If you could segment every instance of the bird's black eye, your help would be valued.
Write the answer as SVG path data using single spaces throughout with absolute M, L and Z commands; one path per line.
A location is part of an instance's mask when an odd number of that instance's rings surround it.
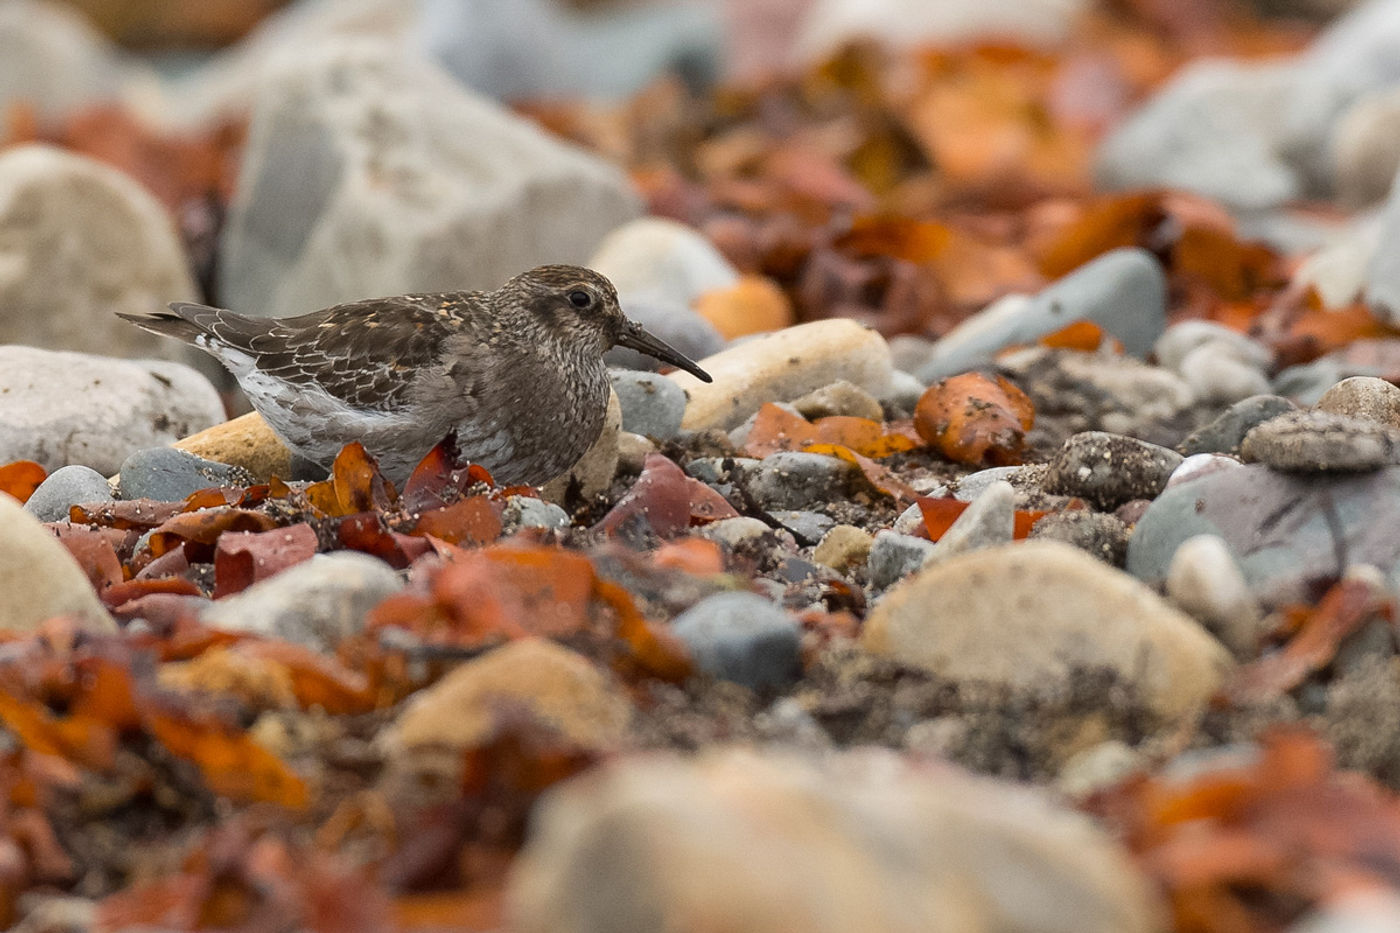
M 568 293 L 568 299 L 575 308 L 581 309 L 585 309 L 591 306 L 593 302 L 593 296 L 585 291 L 580 289 L 576 289 Z

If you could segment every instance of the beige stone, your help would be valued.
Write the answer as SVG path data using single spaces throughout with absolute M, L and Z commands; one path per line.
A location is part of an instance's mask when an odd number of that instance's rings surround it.
M 177 441 L 172 446 L 208 460 L 242 467 L 248 470 L 257 480 L 264 482 L 274 475 L 287 480 L 291 475 L 291 453 L 257 412 L 252 412 Z
M 393 729 L 393 741 L 406 747 L 423 746 L 472 747 L 489 736 L 497 709 L 506 704 L 522 706 L 559 730 L 568 741 L 590 749 L 611 749 L 624 740 L 632 713 L 629 701 L 609 677 L 581 655 L 546 639 L 528 638 L 506 644 L 454 669 L 435 685 L 418 695 L 399 717 Z
M 834 526 L 825 534 L 813 553 L 814 560 L 838 571 L 844 571 L 855 565 L 864 563 L 870 552 L 874 540 L 872 536 L 860 528 L 851 525 L 839 524 Z
M 657 930 L 745 931 L 749 933 L 956 933 L 997 930 L 1048 933 L 1145 933 L 1165 928 L 1150 886 L 1125 852 L 1087 818 L 1056 806 L 1036 792 L 944 767 L 916 766 L 890 751 L 869 749 L 817 758 L 716 747 L 695 758 L 661 755 L 618 759 L 550 791 L 535 812 L 530 839 L 517 860 L 508 889 L 509 927 L 519 933 L 638 933 Z
M 1166 719 L 1192 715 L 1214 694 L 1232 663 L 1224 647 L 1193 620 L 1131 576 L 1106 565 L 1073 546 L 1056 541 L 1038 540 L 973 551 L 922 569 L 891 590 L 870 612 L 861 637 L 866 650 L 916 666 L 955 681 L 995 684 L 1030 693 L 1058 690 L 1084 670 L 1110 670 L 1151 710 Z
M 97 596 L 87 576 L 65 547 L 35 518 L 26 512 L 13 497 L 0 493 L 0 632 L 30 632 L 48 619 L 59 616 L 74 616 L 85 628 L 100 632 L 116 632 L 116 626 Z
M 889 347 L 878 333 L 848 319 L 832 319 L 802 324 L 740 343 L 702 360 L 701 365 L 715 380 L 708 384 L 685 372 L 675 372 L 668 375 L 690 394 L 682 428 L 693 430 L 718 427 L 726 431 L 738 426 L 765 403 L 793 400 L 842 379 L 879 398 L 888 390 L 893 373 Z

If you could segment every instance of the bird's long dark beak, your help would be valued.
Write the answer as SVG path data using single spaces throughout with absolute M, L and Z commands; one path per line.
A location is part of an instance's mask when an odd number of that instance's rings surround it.
M 638 351 L 679 368 L 707 383 L 713 382 L 712 377 L 694 362 L 662 340 L 646 331 L 637 323 L 628 321 L 616 341 L 618 345 Z

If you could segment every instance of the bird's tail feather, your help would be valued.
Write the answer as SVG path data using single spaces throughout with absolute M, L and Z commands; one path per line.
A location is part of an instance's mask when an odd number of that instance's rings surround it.
M 117 316 L 157 335 L 174 338 L 192 345 L 198 345 L 199 337 L 210 337 L 222 311 L 213 307 L 189 302 L 174 302 L 169 305 L 169 311 L 156 312 L 148 315 L 137 315 L 117 312 Z

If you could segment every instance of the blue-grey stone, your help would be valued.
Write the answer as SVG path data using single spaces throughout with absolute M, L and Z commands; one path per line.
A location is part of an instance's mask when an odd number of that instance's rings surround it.
M 613 388 L 617 395 L 622 413 L 622 430 L 660 440 L 672 439 L 679 433 L 687 401 L 686 392 L 677 383 L 653 372 L 626 370 L 611 370 L 610 375 Z
M 506 527 L 515 529 L 526 528 L 566 528 L 572 523 L 568 512 L 556 504 L 530 496 L 511 496 L 507 500 L 501 519 Z
M 1186 456 L 1207 453 L 1237 454 L 1245 435 L 1255 426 L 1287 412 L 1295 410 L 1296 406 L 1286 398 L 1274 395 L 1258 395 L 1236 402 L 1209 423 L 1196 430 L 1178 445 L 1178 451 Z
M 119 488 L 120 497 L 124 499 L 151 499 L 170 502 L 183 500 L 194 492 L 211 487 L 250 485 L 254 479 L 245 469 L 203 459 L 187 452 L 168 447 L 151 447 L 132 453 L 122 464 Z
M 753 593 L 735 592 L 710 595 L 676 617 L 672 623 L 672 630 L 688 647 L 699 671 L 716 678 L 734 682 L 756 690 L 781 688 L 794 680 L 800 672 L 800 626 L 792 617 L 768 600 Z
M 80 465 L 70 465 L 60 468 L 49 475 L 24 504 L 24 510 L 44 522 L 63 521 L 68 519 L 71 505 L 110 501 L 114 498 L 106 478 L 91 468 Z
M 1149 584 L 1163 583 L 1178 545 L 1200 533 L 1222 537 L 1238 562 L 1251 591 L 1267 609 L 1287 603 L 1312 603 L 1323 589 L 1355 564 L 1371 564 L 1390 575 L 1400 563 L 1400 536 L 1393 532 L 1400 519 L 1400 467 L 1388 467 L 1364 474 L 1283 474 L 1258 463 L 1204 474 L 1200 478 L 1167 488 L 1149 507 L 1138 522 L 1128 545 L 1126 569 Z
M 822 505 L 844 498 L 853 486 L 859 473 L 858 467 L 843 460 L 819 454 L 785 451 L 766 456 L 748 479 L 746 488 L 757 504 L 765 509 L 800 510 Z
M 936 544 L 928 539 L 887 530 L 883 530 L 876 533 L 866 564 L 871 585 L 877 590 L 883 590 L 921 567 L 934 551 Z
M 789 531 L 801 545 L 816 545 L 836 523 L 835 520 L 821 513 L 807 510 L 771 510 L 768 515 Z
M 1166 327 L 1166 277 L 1161 265 L 1148 251 L 1138 248 L 1121 248 L 1110 251 L 1068 274 L 1031 298 L 1011 295 L 968 319 L 936 343 L 931 359 L 914 374 L 927 384 L 987 363 L 999 350 L 1012 345 L 1031 343 L 1078 321 L 1091 321 L 1121 341 L 1128 353 L 1145 357 Z

